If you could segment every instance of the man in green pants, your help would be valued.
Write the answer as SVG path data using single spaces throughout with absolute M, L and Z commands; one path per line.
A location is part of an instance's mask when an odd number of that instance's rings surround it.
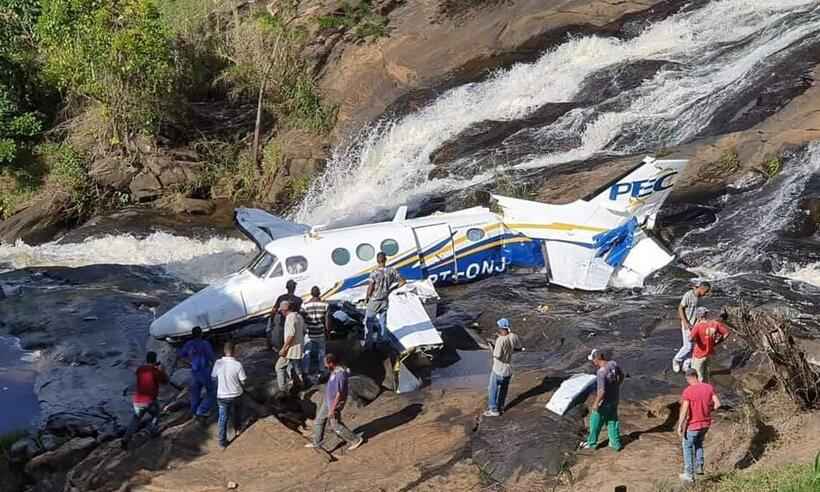
M 593 349 L 588 358 L 596 367 L 597 390 L 590 417 L 589 432 L 587 440 L 581 443 L 580 448 L 593 449 L 597 448 L 599 433 L 605 424 L 607 427 L 610 447 L 617 451 L 622 449 L 620 438 L 620 428 L 618 416 L 619 389 L 624 377 L 623 373 L 615 361 L 609 360 L 608 356 L 598 349 Z

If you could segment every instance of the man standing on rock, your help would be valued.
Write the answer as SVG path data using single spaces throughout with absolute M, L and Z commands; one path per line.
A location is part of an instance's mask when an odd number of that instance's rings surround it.
M 191 378 L 189 390 L 191 398 L 191 413 L 196 418 L 206 418 L 216 399 L 216 389 L 211 378 L 211 371 L 215 358 L 211 344 L 203 338 L 201 327 L 193 327 L 192 332 L 193 339 L 187 341 L 178 352 L 177 362 L 181 359 L 189 362 L 191 370 Z M 205 391 L 205 398 L 201 399 L 203 390 Z
M 618 416 L 619 393 L 620 387 L 624 379 L 623 373 L 615 361 L 609 359 L 601 350 L 593 349 L 588 357 L 597 369 L 596 373 L 597 389 L 590 416 L 589 433 L 587 441 L 581 443 L 581 448 L 588 449 L 596 449 L 598 444 L 598 438 L 603 425 L 607 426 L 610 447 L 617 451 L 622 450 L 622 444 L 620 440 L 620 428 Z
M 280 310 L 284 318 L 284 344 L 279 353 L 279 357 L 275 365 L 278 387 L 280 391 L 286 391 L 289 379 L 295 385 L 301 384 L 302 377 L 301 368 L 303 355 L 304 333 L 304 322 L 302 316 L 295 310 L 295 306 L 288 301 L 282 301 Z
M 122 448 L 126 450 L 133 435 L 138 429 L 144 415 L 149 414 L 151 418 L 150 431 L 153 436 L 159 432 L 158 426 L 160 410 L 157 400 L 160 384 L 169 384 L 169 379 L 157 360 L 157 354 L 150 350 L 146 355 L 146 363 L 136 370 L 136 389 L 132 399 L 134 415 L 122 440 Z
M 386 254 L 380 251 L 377 255 L 377 267 L 370 275 L 366 299 L 367 307 L 365 321 L 365 336 L 364 345 L 367 346 L 374 342 L 379 342 L 384 335 L 386 328 L 386 318 L 389 305 L 389 295 L 391 291 L 404 285 L 406 282 L 396 269 L 386 266 Z
M 680 373 L 685 361 L 691 357 L 692 348 L 691 339 L 691 330 L 695 322 L 695 311 L 699 304 L 700 298 L 708 295 L 711 290 L 711 283 L 704 281 L 696 283 L 694 287 L 685 293 L 681 300 L 677 310 L 681 325 L 682 341 L 682 346 L 674 357 L 672 367 L 674 373 Z
M 364 437 L 356 435 L 342 422 L 342 413 L 348 397 L 348 382 L 349 374 L 347 368 L 341 365 L 334 354 L 327 354 L 324 359 L 324 364 L 330 372 L 330 378 L 326 386 L 325 393 L 320 409 L 317 414 L 314 424 L 313 441 L 304 447 L 315 448 L 321 448 L 326 424 L 329 418 L 332 430 L 349 445 L 348 450 L 354 450 L 364 443 Z
M 518 336 L 511 332 L 510 323 L 508 319 L 499 319 L 497 323 L 498 336 L 495 342 L 493 350 L 493 364 L 488 387 L 488 410 L 483 413 L 484 417 L 499 417 L 504 410 L 505 402 L 512 373 L 512 368 L 511 364 L 513 352 L 521 347 Z
M 703 447 L 705 436 L 712 423 L 711 412 L 719 408 L 721 404 L 712 385 L 700 381 L 697 371 L 689 368 L 686 372 L 686 379 L 688 386 L 682 393 L 680 416 L 677 425 L 677 433 L 682 439 L 682 443 L 684 462 L 684 471 L 680 476 L 681 480 L 688 482 L 694 481 L 695 475 L 704 475 L 704 451 Z
M 302 303 L 302 298 L 294 294 L 297 284 L 294 280 L 290 279 L 286 283 L 286 293 L 279 296 L 275 301 L 268 323 L 266 331 L 268 338 L 269 349 L 281 350 L 284 338 L 283 334 L 285 317 L 281 314 L 281 304 L 286 301 L 289 302 L 296 312 L 300 311 Z
M 325 366 L 324 362 L 326 346 L 326 338 L 329 334 L 331 326 L 328 311 L 328 303 L 321 300 L 319 287 L 314 285 L 311 289 L 311 298 L 303 305 L 303 309 L 306 333 L 302 371 L 306 378 L 318 372 L 324 372 Z
M 234 429 L 234 440 L 239 432 L 241 420 L 241 397 L 244 392 L 244 384 L 246 377 L 242 364 L 234 358 L 235 348 L 233 342 L 227 341 L 224 346 L 224 356 L 214 364 L 211 376 L 216 381 L 217 389 L 217 400 L 219 416 L 218 423 L 218 437 L 220 447 L 224 449 L 228 446 L 227 433 L 228 420 L 232 421 Z
M 696 322 L 691 332 L 691 340 L 694 347 L 691 368 L 696 371 L 701 382 L 707 382 L 710 376 L 709 363 L 709 359 L 714 353 L 714 348 L 728 338 L 729 331 L 726 325 L 716 320 L 709 319 L 709 312 L 707 308 L 703 307 L 699 307 L 695 314 Z

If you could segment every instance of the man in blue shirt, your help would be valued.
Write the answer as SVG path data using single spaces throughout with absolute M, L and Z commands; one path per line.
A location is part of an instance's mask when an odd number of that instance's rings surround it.
M 192 331 L 193 338 L 187 341 L 177 353 L 179 359 L 185 360 L 190 364 L 191 372 L 191 381 L 189 389 L 191 397 L 191 412 L 196 417 L 206 417 L 216 399 L 216 389 L 211 378 L 212 367 L 215 360 L 215 355 L 209 342 L 202 337 L 202 331 L 200 327 L 194 327 Z M 203 388 L 207 396 L 203 401 L 202 397 Z
M 330 372 L 330 377 L 326 386 L 324 399 L 315 419 L 313 441 L 304 447 L 320 448 L 323 440 L 325 427 L 328 419 L 330 419 L 331 427 L 337 436 L 349 444 L 348 450 L 353 450 L 357 448 L 364 442 L 364 438 L 353 433 L 342 421 L 342 412 L 348 397 L 348 369 L 339 364 L 335 354 L 326 354 L 325 359 L 325 365 Z

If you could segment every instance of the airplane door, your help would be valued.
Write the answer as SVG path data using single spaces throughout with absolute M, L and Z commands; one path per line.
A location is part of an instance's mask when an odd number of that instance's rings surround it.
M 457 281 L 458 277 L 457 262 L 454 254 L 453 233 L 448 224 L 435 224 L 430 226 L 414 227 L 413 230 L 418 248 L 421 266 L 425 277 L 429 278 L 435 283 L 453 283 Z

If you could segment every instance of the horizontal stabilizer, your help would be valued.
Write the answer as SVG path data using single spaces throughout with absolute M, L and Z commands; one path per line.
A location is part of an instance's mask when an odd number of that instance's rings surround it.
M 239 208 L 235 210 L 235 221 L 238 227 L 247 237 L 255 242 L 260 249 L 264 249 L 267 244 L 276 239 L 304 234 L 310 230 L 309 226 L 292 222 L 259 209 L 249 208 Z

